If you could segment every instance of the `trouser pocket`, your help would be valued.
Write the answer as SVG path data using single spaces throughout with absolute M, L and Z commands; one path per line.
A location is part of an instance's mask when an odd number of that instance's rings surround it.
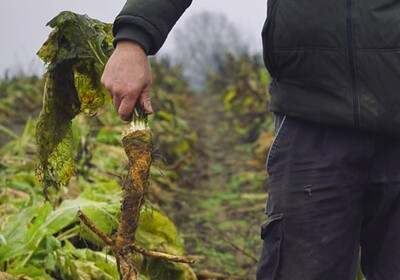
M 279 213 L 270 216 L 263 224 L 261 228 L 261 238 L 263 241 L 263 247 L 261 256 L 258 264 L 257 271 L 256 280 L 273 280 L 277 279 L 277 273 L 279 265 L 283 236 L 282 231 L 282 225 L 283 213 Z
M 275 137 L 272 143 L 267 156 L 266 165 L 266 170 L 269 174 L 270 172 L 270 167 L 274 161 L 276 156 L 276 153 L 278 149 L 278 144 L 282 137 L 284 138 L 285 131 L 287 120 L 287 116 L 285 115 L 277 115 L 279 114 L 275 115 Z

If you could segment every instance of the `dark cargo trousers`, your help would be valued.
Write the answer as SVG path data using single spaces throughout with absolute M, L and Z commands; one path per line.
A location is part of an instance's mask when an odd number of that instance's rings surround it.
M 355 280 L 360 251 L 362 271 L 368 280 L 400 280 L 400 140 L 372 133 L 323 125 L 285 116 L 279 122 L 276 136 L 267 160 L 267 170 L 270 175 L 267 184 L 269 196 L 266 209 L 268 218 L 262 227 L 263 250 L 259 262 L 257 272 L 257 280 Z

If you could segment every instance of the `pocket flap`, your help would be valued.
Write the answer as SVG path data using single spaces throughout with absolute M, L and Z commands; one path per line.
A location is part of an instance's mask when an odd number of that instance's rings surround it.
M 276 222 L 282 219 L 284 215 L 283 213 L 277 213 L 279 214 L 274 214 L 269 216 L 267 220 L 262 224 L 261 229 L 261 239 L 264 239 L 265 236 L 269 230 L 273 225 Z

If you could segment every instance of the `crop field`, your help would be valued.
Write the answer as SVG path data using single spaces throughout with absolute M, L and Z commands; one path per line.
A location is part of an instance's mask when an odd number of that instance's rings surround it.
M 153 83 L 151 95 L 155 112 L 147 121 L 153 137 L 152 166 L 149 172 L 149 182 L 137 224 L 135 243 L 145 249 L 195 259 L 195 264 L 175 263 L 149 255 L 133 252 L 131 257 L 140 279 L 180 280 L 187 279 L 253 279 L 261 245 L 259 234 L 266 199 L 264 162 L 272 139 L 272 118 L 268 111 L 268 97 L 267 92 L 269 77 L 258 56 L 245 56 L 238 58 L 228 56 L 216 73 L 208 75 L 207 86 L 202 90 L 192 91 L 183 77 L 180 67 L 171 66 L 167 59 L 152 61 Z M 120 273 L 117 255 L 111 246 L 94 233 L 76 214 L 79 210 L 104 233 L 115 239 L 121 215 L 120 204 L 124 194 L 121 188 L 130 167 L 121 142 L 126 124 L 120 121 L 112 106 L 107 104 L 107 93 L 101 88 L 90 88 L 86 80 L 98 65 L 79 59 L 71 77 L 78 92 L 77 99 L 71 98 L 67 78 L 69 70 L 62 63 L 61 51 L 55 58 L 49 43 L 39 54 L 48 64 L 51 71 L 43 77 L 20 75 L 0 80 L 0 154 L 0 272 L 0 279 L 117 279 Z M 64 113 L 79 107 L 66 121 Z
M 265 186 L 265 160 L 273 138 L 273 118 L 268 109 L 268 92 L 269 76 L 259 56 L 243 55 L 239 57 L 229 55 L 219 63 L 217 71 L 208 75 L 204 89 L 193 90 L 185 79 L 180 66 L 172 66 L 167 58 L 152 60 L 153 84 L 151 91 L 154 114 L 145 119 L 137 112 L 141 128 L 145 127 L 146 134 L 130 140 L 126 138 L 126 124 L 120 120 L 112 105 L 108 94 L 99 82 L 102 70 L 112 50 L 110 25 L 66 13 L 51 21 L 52 27 L 56 27 L 38 55 L 47 63 L 48 71 L 43 77 L 21 75 L 0 79 L 0 279 L 32 279 L 111 280 L 130 275 L 128 279 L 157 280 L 197 280 L 225 279 L 254 280 L 257 261 L 261 250 L 260 227 L 265 218 L 264 210 L 267 197 Z

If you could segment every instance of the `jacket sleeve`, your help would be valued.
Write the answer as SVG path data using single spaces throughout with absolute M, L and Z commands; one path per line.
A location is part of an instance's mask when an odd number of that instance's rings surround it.
M 188 7 L 191 5 L 192 0 L 128 0 L 122 10 L 116 18 L 114 22 L 113 33 L 115 37 L 114 44 L 121 40 L 130 40 L 135 41 L 140 44 L 147 54 L 154 55 L 161 47 L 165 41 L 170 31 L 177 21 Z

